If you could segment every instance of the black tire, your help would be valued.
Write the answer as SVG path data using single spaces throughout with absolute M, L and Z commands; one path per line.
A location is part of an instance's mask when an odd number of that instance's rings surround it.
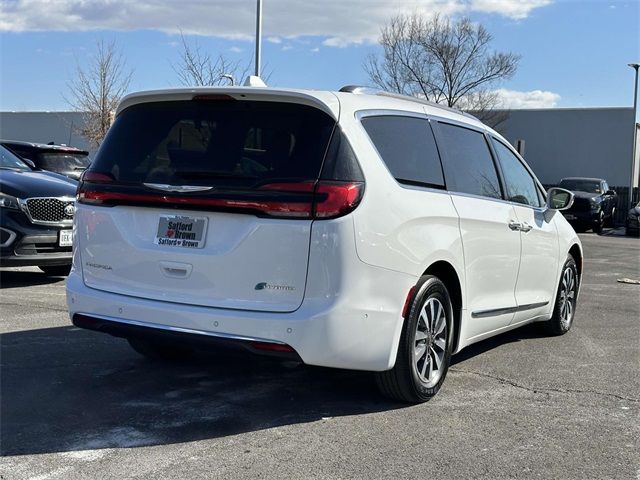
M 610 217 L 609 217 L 607 222 L 607 226 L 611 228 L 615 228 L 616 226 L 616 218 L 615 220 L 616 213 L 616 209 L 617 208 L 613 207 L 611 213 Z
M 576 262 L 570 253 L 563 267 L 557 291 L 554 309 L 551 319 L 543 323 L 544 327 L 548 335 L 555 336 L 563 335 L 569 331 L 572 325 L 575 314 L 577 295 L 580 282 Z M 572 292 L 562 293 L 565 289 L 565 274 L 572 276 L 574 283 L 570 288 L 574 295 L 569 294 Z M 568 316 L 566 308 L 570 308 L 570 312 Z M 570 274 L 566 273 L 570 270 Z
M 51 276 L 68 276 L 71 269 L 71 265 L 57 265 L 53 266 L 38 266 L 39 269 L 43 271 L 46 275 Z
M 594 223 L 592 227 L 593 232 L 597 234 L 601 234 L 603 229 L 604 223 L 604 211 L 600 210 L 598 218 Z
M 453 310 L 449 294 L 443 282 L 435 276 L 426 275 L 422 277 L 416 285 L 407 316 L 404 322 L 394 367 L 390 370 L 376 373 L 376 382 L 382 394 L 395 400 L 413 403 L 421 403 L 427 401 L 438 392 L 445 379 L 450 362 L 453 339 Z M 442 328 L 441 316 L 436 313 L 430 329 L 426 322 L 421 319 L 422 307 L 434 304 L 443 309 L 445 328 L 444 339 L 438 335 L 438 324 Z M 424 364 L 437 366 L 437 358 L 440 358 L 440 368 L 436 370 L 439 377 L 435 374 L 432 382 L 424 381 L 418 369 L 421 359 L 424 373 Z M 417 330 L 420 325 L 427 327 L 430 332 L 425 339 L 416 340 Z M 417 362 L 414 360 L 415 350 L 420 345 L 424 345 L 425 353 Z M 429 368 L 429 377 L 431 377 L 431 366 Z M 434 314 L 428 312 L 433 319 Z M 438 300 L 429 303 L 431 299 Z
M 186 360 L 192 357 L 194 353 L 192 349 L 185 347 L 172 345 L 167 343 L 163 343 L 141 338 L 133 337 L 127 339 L 131 347 L 139 354 L 149 359 L 156 361 L 164 361 L 177 362 Z

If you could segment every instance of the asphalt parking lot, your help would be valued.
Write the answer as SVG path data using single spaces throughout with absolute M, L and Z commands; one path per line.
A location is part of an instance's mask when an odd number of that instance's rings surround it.
M 442 391 L 430 402 L 413 407 L 381 399 L 369 374 L 316 368 L 230 352 L 211 353 L 179 365 L 151 363 L 133 352 L 125 341 L 71 327 L 66 312 L 63 279 L 48 278 L 34 268 L 6 269 L 1 272 L 0 329 L 1 337 L 0 479 L 146 478 L 503 478 L 640 479 L 640 285 L 617 283 L 620 278 L 640 279 L 640 239 L 582 234 L 586 260 L 581 296 L 573 329 L 563 337 L 547 338 L 533 325 L 472 346 L 456 356 Z

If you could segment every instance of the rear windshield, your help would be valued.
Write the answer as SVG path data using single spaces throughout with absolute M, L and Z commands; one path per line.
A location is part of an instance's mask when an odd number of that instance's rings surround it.
M 48 152 L 39 154 L 39 166 L 45 170 L 60 171 L 64 171 L 83 170 L 87 168 L 90 162 L 88 156 L 80 154 L 76 154 L 68 152 Z
M 335 121 L 323 112 L 311 107 L 291 103 L 231 101 L 178 101 L 138 104 L 127 109 L 119 115 L 111 128 L 92 165 L 91 170 L 111 174 L 116 181 L 128 183 L 153 183 L 175 185 L 206 185 L 226 187 L 253 187 L 272 182 L 314 180 L 318 178 L 323 160 Z
M 589 193 L 601 193 L 601 185 L 600 181 L 594 180 L 568 179 L 564 179 L 560 182 L 559 186 L 566 189 L 574 191 L 581 191 Z

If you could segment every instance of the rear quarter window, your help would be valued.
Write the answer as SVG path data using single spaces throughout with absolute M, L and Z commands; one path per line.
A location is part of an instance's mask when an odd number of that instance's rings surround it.
M 408 116 L 394 115 L 382 115 L 380 116 L 366 116 L 361 119 L 362 124 L 383 161 L 395 179 L 400 183 L 411 184 L 440 188 L 444 188 L 445 184 L 442 168 L 438 151 L 431 127 L 427 119 Z

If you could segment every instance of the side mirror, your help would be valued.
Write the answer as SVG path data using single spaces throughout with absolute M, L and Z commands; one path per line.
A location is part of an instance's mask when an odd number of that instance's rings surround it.
M 574 194 L 571 192 L 565 189 L 555 187 L 548 190 L 547 195 L 547 208 L 551 210 L 566 210 L 570 208 L 573 204 L 574 200 Z
M 614 196 L 616 195 L 616 191 L 611 189 L 609 189 L 605 194 L 605 195 Z

